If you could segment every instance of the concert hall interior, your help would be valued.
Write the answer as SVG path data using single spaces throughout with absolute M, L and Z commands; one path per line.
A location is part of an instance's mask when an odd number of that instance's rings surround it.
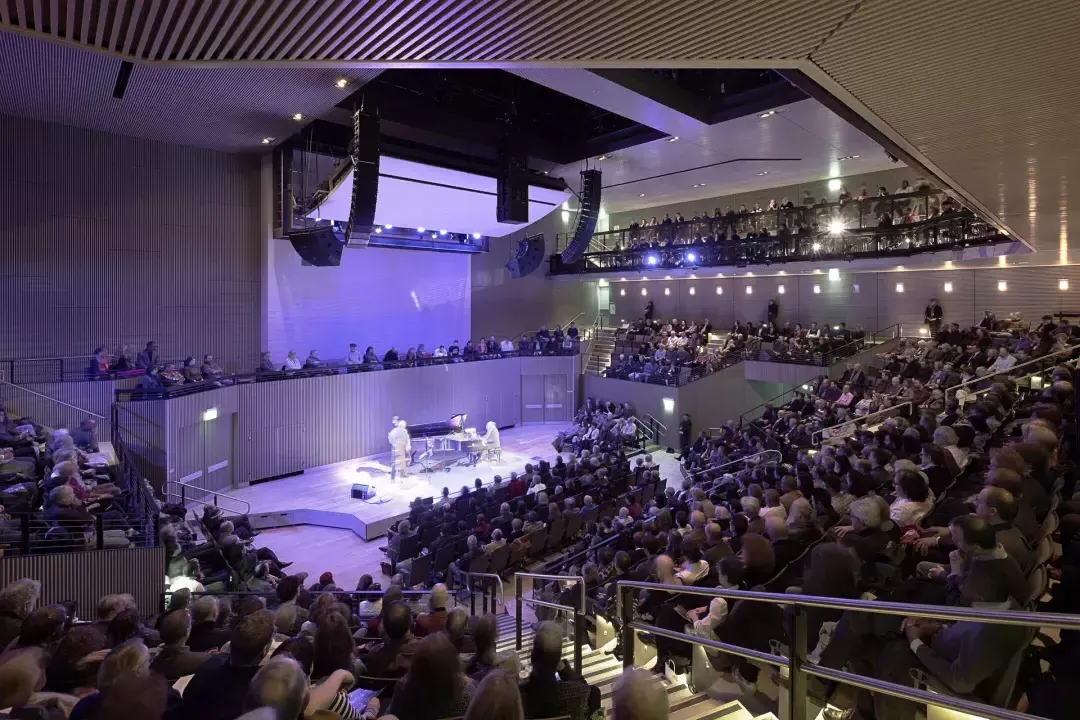
M 0 0 L 0 637 L 0 717 L 231 719 L 241 717 L 442 720 L 836 720 L 1072 718 L 1080 698 L 1080 511 L 1077 370 L 1080 359 L 1080 253 L 1069 232 L 1080 225 L 1080 98 L 1068 82 L 1080 68 L 1080 3 L 822 1 L 806 8 L 774 1 L 520 2 Z

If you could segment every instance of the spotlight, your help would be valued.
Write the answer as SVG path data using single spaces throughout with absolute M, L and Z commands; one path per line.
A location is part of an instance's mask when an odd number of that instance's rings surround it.
M 643 296 L 647 296 L 647 289 L 648 288 L 642 287 L 641 291 L 641 295 Z
M 262 144 L 267 145 L 265 144 L 270 144 L 273 140 L 275 138 L 271 137 L 264 137 L 261 141 Z
M 828 187 L 829 191 L 836 191 L 840 190 L 842 185 L 841 180 L 837 178 L 833 178 L 828 181 Z
M 816 294 L 820 294 L 821 290 L 821 288 L 819 284 L 815 284 L 814 286 L 813 284 L 813 293 Z
M 945 283 L 944 284 L 944 292 L 949 293 L 953 292 L 953 283 L 951 282 L 947 282 Z
M 377 233 L 381 233 L 382 232 L 382 228 L 378 227 L 376 227 L 374 231 Z
M 1069 280 L 1065 279 L 1060 279 L 1058 283 L 1058 287 L 1060 291 L 1067 291 L 1069 288 Z
M 766 112 L 759 115 L 759 118 L 763 119 L 766 118 L 770 117 L 776 114 L 776 110 L 770 110 Z
M 687 261 L 693 263 L 697 261 L 697 255 L 694 251 L 689 251 L 686 256 Z
M 390 224 L 385 224 L 384 227 L 385 229 L 390 230 L 394 228 L 394 226 Z
M 608 159 L 609 156 L 605 155 L 602 155 L 597 158 L 598 161 L 602 161 Z
M 473 240 L 478 240 L 482 237 L 481 233 L 477 233 L 475 231 L 472 235 Z
M 786 292 L 785 286 L 781 284 L 781 285 L 778 286 L 778 294 L 784 295 Z
M 438 233 L 440 236 L 444 236 L 447 234 L 447 230 L 443 229 L 439 229 Z
M 437 239 L 438 235 L 437 234 L 433 232 L 431 235 L 432 240 L 433 239 Z
M 646 263 L 651 266 L 656 266 L 659 262 L 659 258 L 656 254 L 651 254 L 646 257 Z
M 816 242 L 812 244 L 812 249 L 815 253 L 821 250 L 821 244 Z
M 673 136 L 669 138 L 666 141 L 670 143 L 679 140 L 679 136 Z
M 344 78 L 340 78 L 335 82 L 335 86 L 340 89 L 345 88 L 348 84 L 348 80 Z
M 845 229 L 845 225 L 843 221 L 838 219 L 836 219 L 829 222 L 828 227 L 828 232 L 835 235 L 843 233 Z
M 831 268 L 828 272 L 828 276 L 830 281 L 840 281 L 840 276 L 838 268 Z
M 301 121 L 305 118 L 304 117 L 302 113 L 295 113 L 292 117 L 293 120 L 297 121 Z
M 839 329 L 839 325 L 836 325 L 832 327 L 834 331 L 838 331 Z
M 417 230 L 417 232 L 422 234 L 423 233 L 425 232 L 425 228 L 423 227 L 418 227 Z

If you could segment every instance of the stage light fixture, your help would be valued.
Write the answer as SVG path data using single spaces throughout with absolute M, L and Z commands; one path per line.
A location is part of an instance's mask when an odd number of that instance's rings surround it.
M 717 295 L 721 295 L 723 294 L 723 290 L 721 286 L 717 286 L 716 289 L 716 293 Z
M 841 220 L 837 219 L 829 222 L 828 227 L 829 233 L 835 235 L 843 233 L 845 229 L 845 223 Z
M 390 230 L 394 228 L 394 226 L 390 224 L 385 224 L 383 227 L 388 230 Z
M 641 295 L 643 296 L 647 296 L 647 288 L 643 287 L 642 287 L 641 291 Z
M 437 233 L 433 232 L 432 234 L 431 232 L 431 239 L 437 239 L 438 237 Z
M 812 244 L 812 251 L 817 252 L 821 250 L 821 244 L 816 242 Z
M 816 294 L 820 294 L 821 292 L 821 288 L 819 284 L 815 284 L 814 286 L 813 284 L 813 293 Z
M 749 285 L 747 285 L 745 289 L 745 291 L 747 295 L 751 295 L 753 291 L 753 287 Z
M 997 284 L 997 288 L 999 292 L 1005 292 L 1008 290 L 1007 281 L 999 281 Z
M 944 285 L 944 292 L 949 293 L 953 292 L 953 283 L 951 282 L 945 282 Z
M 305 118 L 304 117 L 302 113 L 295 113 L 292 117 L 293 120 L 297 121 L 301 121 Z
M 841 189 L 842 183 L 840 179 L 836 178 L 833 178 L 828 181 L 828 187 L 829 191 L 837 191 Z
M 784 285 L 780 284 L 777 289 L 778 293 L 778 294 L 782 295 L 786 293 L 786 289 Z
M 646 257 L 646 263 L 651 266 L 656 266 L 659 262 L 659 256 L 651 254 Z
M 347 87 L 349 81 L 345 78 L 340 78 L 335 82 L 335 86 L 340 89 Z

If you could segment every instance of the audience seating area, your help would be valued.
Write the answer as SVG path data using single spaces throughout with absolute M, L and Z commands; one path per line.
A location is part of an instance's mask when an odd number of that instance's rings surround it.
M 637 322 L 620 327 L 616 332 L 612 364 L 603 372 L 606 377 L 675 386 L 681 386 L 736 363 L 742 358 L 730 348 L 717 349 L 709 346 L 712 326 L 707 319 L 701 322 L 673 319 L 667 322 L 650 319 L 642 319 Z

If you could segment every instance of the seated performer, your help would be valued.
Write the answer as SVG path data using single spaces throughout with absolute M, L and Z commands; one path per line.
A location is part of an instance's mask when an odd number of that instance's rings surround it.
M 407 428 L 407 423 L 403 420 L 397 420 L 395 425 L 388 435 L 388 439 L 391 447 L 391 481 L 399 481 L 406 476 L 411 452 L 411 440 Z
M 501 447 L 499 430 L 497 428 L 496 423 L 492 421 L 488 421 L 486 425 L 486 432 L 482 440 L 484 453 L 490 459 L 497 455 Z

